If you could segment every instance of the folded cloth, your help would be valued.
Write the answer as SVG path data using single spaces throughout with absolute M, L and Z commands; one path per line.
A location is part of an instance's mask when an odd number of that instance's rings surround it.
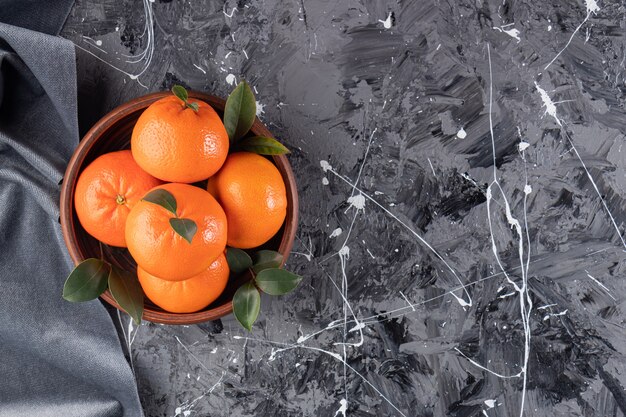
M 74 0 L 0 0 L 0 22 L 48 34 L 58 35 L 72 7 Z
M 76 75 L 74 48 L 72 43 L 58 37 L 0 22 L 0 416 L 102 417 L 143 416 L 133 373 L 125 359 L 113 322 L 101 302 L 69 303 L 61 298 L 63 283 L 72 266 L 63 241 L 59 223 L 59 183 L 78 139 Z M 44 25 L 44 29 L 57 34 L 72 2 L 64 1 L 38 1 L 38 4 L 66 4 L 61 9 L 62 18 L 54 20 L 50 11 L 39 16 L 55 22 L 57 26 Z M 7 0 L 0 0 L 0 20 L 21 24 L 21 18 L 7 20 Z M 31 5 L 31 11 L 38 10 L 33 1 L 18 0 L 9 3 Z M 23 13 L 24 7 L 17 7 L 18 13 Z

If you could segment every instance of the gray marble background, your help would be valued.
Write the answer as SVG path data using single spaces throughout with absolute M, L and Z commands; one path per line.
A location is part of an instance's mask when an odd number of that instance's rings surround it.
M 287 266 L 306 278 L 290 296 L 263 299 L 261 316 L 250 335 L 231 317 L 203 325 L 174 327 L 144 323 L 136 329 L 122 316 L 123 327 L 147 416 L 597 416 L 626 415 L 625 260 L 624 222 L 626 218 L 625 79 L 625 4 L 620 2 L 586 0 L 520 1 L 226 0 L 104 0 L 78 0 L 61 35 L 78 47 L 80 121 L 83 131 L 112 108 L 129 99 L 177 83 L 225 97 L 237 82 L 245 78 L 256 90 L 261 119 L 289 148 L 301 199 L 301 218 L 296 244 Z

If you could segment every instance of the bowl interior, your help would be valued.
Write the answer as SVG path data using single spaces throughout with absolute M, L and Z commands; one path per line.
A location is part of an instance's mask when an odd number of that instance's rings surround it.
M 163 92 L 140 97 L 117 108 L 102 118 L 84 137 L 69 163 L 62 185 L 61 196 L 61 223 L 66 244 L 75 265 L 90 257 L 101 258 L 125 270 L 135 271 L 136 264 L 127 249 L 102 244 L 90 235 L 82 228 L 74 209 L 74 191 L 76 182 L 83 169 L 99 156 L 106 153 L 130 148 L 130 137 L 136 121 L 144 109 L 157 100 L 170 94 Z M 165 324 L 190 324 L 216 319 L 232 312 L 232 297 L 237 288 L 252 277 L 245 274 L 230 280 L 225 290 L 219 298 L 203 310 L 193 313 L 169 313 L 154 304 L 146 297 L 144 308 L 144 319 Z M 276 250 L 282 253 L 285 262 L 292 247 L 297 226 L 298 201 L 294 175 L 286 157 L 281 155 L 268 158 L 276 165 L 282 176 L 286 186 L 288 203 L 285 222 L 277 234 L 260 248 Z M 196 92 L 189 92 L 190 97 L 208 102 L 221 116 L 225 103 L 223 99 Z M 250 132 L 251 135 L 273 136 L 257 118 Z M 101 297 L 116 308 L 120 308 L 107 290 Z

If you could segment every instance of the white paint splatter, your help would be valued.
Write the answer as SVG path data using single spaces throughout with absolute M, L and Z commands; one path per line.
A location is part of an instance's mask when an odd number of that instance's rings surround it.
M 463 139 L 466 138 L 467 134 L 463 127 L 461 127 L 459 131 L 458 131 L 456 135 L 459 139 Z
M 504 27 L 509 25 L 504 25 L 506 26 L 497 27 L 493 27 L 494 30 L 497 30 L 510 36 L 511 37 L 516 39 L 518 43 L 521 41 L 520 36 L 519 38 L 520 32 L 520 31 L 514 28 L 510 29 L 504 29 Z
M 585 163 L 574 144 L 574 143 L 566 129 L 564 129 L 561 121 L 556 114 L 556 108 L 555 104 L 548 95 L 546 91 L 544 90 L 535 82 L 535 86 L 540 94 L 546 108 L 546 113 L 552 116 L 560 127 L 563 133 L 575 154 L 597 194 L 612 223 L 623 246 L 626 248 L 626 241 L 622 235 L 622 233 L 613 216 L 606 202 L 595 181 L 591 175 Z
M 222 372 L 221 376 L 217 382 L 208 390 L 201 395 L 196 398 L 195 399 L 183 402 L 180 406 L 175 409 L 175 417 L 182 415 L 186 417 L 190 416 L 193 409 L 199 400 L 200 400 L 213 392 L 216 387 L 224 381 L 225 372 Z
M 532 193 L 532 187 L 528 184 L 526 184 L 524 188 L 524 192 L 527 196 L 528 195 Z
M 365 329 L 365 324 L 361 322 L 359 322 L 353 327 L 348 331 L 350 332 L 354 332 L 362 330 L 364 327 Z
M 226 81 L 229 85 L 233 86 L 236 82 L 236 78 L 233 74 L 229 73 L 226 77 Z
M 432 172 L 435 177 L 437 177 L 437 175 L 435 171 L 434 167 L 430 159 L 431 158 L 427 158 L 428 161 L 431 168 Z
M 556 317 L 563 316 L 567 314 L 568 310 L 567 309 L 563 311 L 558 313 L 552 313 L 545 316 L 544 315 L 543 321 L 545 321 L 552 317 Z
M 334 415 L 334 417 L 335 417 L 340 413 L 345 417 L 346 415 L 347 408 L 348 404 L 347 400 L 345 398 L 340 400 L 340 407 L 336 412 Z
M 347 201 L 350 205 L 350 209 L 352 206 L 358 210 L 364 210 L 365 206 L 365 197 L 360 193 L 356 195 L 349 197 Z
M 330 356 L 336 359 L 342 363 L 364 382 L 367 385 L 371 388 L 403 417 L 408 417 L 395 405 L 375 386 L 356 369 L 352 366 L 338 354 L 317 347 L 298 345 L 290 345 L 286 343 L 260 339 L 256 339 L 245 337 L 246 342 L 250 340 L 260 343 L 264 343 L 279 346 L 285 346 L 280 349 L 272 349 L 270 356 L 267 361 L 273 361 L 277 353 L 293 349 L 304 349 L 322 353 Z M 348 405 L 346 399 L 346 410 Z
M 556 111 L 556 106 L 545 90 L 539 86 L 535 80 L 535 86 L 541 97 L 543 104 L 546 109 L 544 115 L 547 114 L 553 117 L 559 126 L 562 126 L 561 121 L 558 119 Z
M 455 346 L 454 350 L 456 351 L 467 360 L 475 366 L 491 374 L 500 378 L 507 379 L 509 379 L 518 378 L 522 376 L 523 372 L 520 371 L 519 373 L 512 375 L 504 375 L 491 370 L 485 367 L 479 363 L 468 357 L 464 354 L 457 348 Z
M 378 20 L 378 22 L 382 23 L 385 29 L 390 29 L 392 26 L 392 12 L 389 12 L 388 16 L 387 16 L 386 20 Z
M 436 249 L 418 233 L 382 204 L 359 188 L 347 178 L 335 171 L 331 165 L 326 161 L 320 161 L 320 164 L 325 172 L 330 172 L 335 176 L 358 192 L 382 210 L 396 221 L 415 237 L 415 238 L 425 246 L 442 262 L 459 283 L 460 287 L 449 292 L 462 307 L 472 306 L 472 299 L 461 279 L 454 269 Z M 453 293 L 458 290 L 462 290 L 465 294 L 467 298 L 467 301 Z M 395 204 L 389 204 L 393 206 Z
M 223 9 L 223 14 L 227 17 L 232 18 L 234 13 L 237 9 L 236 7 L 233 7 L 229 15 L 226 11 L 226 4 L 224 4 Z
M 489 399 L 484 401 L 484 404 L 490 409 L 495 407 L 496 400 L 494 399 Z
M 336 228 L 330 235 L 330 236 L 328 237 L 333 238 L 340 236 L 343 232 L 341 228 Z
M 585 18 L 574 31 L 566 44 L 556 55 L 544 68 L 546 71 L 550 65 L 555 62 L 558 57 L 565 51 L 572 41 L 574 37 L 579 30 L 587 21 L 590 17 L 592 13 L 594 14 L 601 9 L 600 8 L 595 0 L 585 0 L 587 13 Z
M 519 152 L 522 152 L 526 150 L 530 145 L 528 142 L 522 141 L 518 144 L 518 148 Z
M 124 328 L 124 322 L 121 315 L 120 310 L 117 310 L 117 315 L 122 331 L 125 340 L 127 344 L 128 352 L 130 352 L 129 358 L 130 366 L 134 373 L 134 364 L 132 352 L 132 345 L 138 333 L 139 329 L 141 325 L 135 329 L 133 323 L 133 319 L 129 316 L 125 315 L 128 319 L 128 323 L 127 332 Z
M 148 89 L 148 87 L 140 82 L 139 77 L 143 75 L 150 66 L 155 51 L 154 36 L 154 17 L 151 3 L 155 1 L 152 0 L 143 0 L 145 22 L 144 25 L 144 32 L 147 36 L 145 49 L 141 53 L 134 55 L 121 54 L 126 58 L 124 62 L 128 64 L 134 64 L 143 63 L 143 66 L 135 73 L 127 71 L 111 63 L 92 52 L 91 50 L 87 49 L 76 43 L 75 46 L 85 52 L 91 55 L 98 60 L 119 72 L 127 76 L 132 80 L 135 80 L 144 88 Z M 90 38 L 93 43 L 91 44 L 97 49 L 106 54 L 108 52 L 98 47 L 103 43 L 100 41 L 94 41 Z
M 600 10 L 600 8 L 595 0 L 587 0 L 585 1 L 586 5 L 586 8 L 588 13 L 595 13 Z
M 452 289 L 446 292 L 430 298 L 421 301 L 416 303 L 411 303 L 407 306 L 398 308 L 388 311 L 363 318 L 350 320 L 349 323 L 358 323 L 359 321 L 367 326 L 373 324 L 379 324 L 382 322 L 398 318 L 410 313 L 410 310 L 415 310 L 415 306 L 423 306 L 433 301 L 438 300 L 448 295 L 454 295 L 454 292 L 462 290 L 468 287 L 487 280 L 502 276 L 506 273 L 510 273 L 521 268 L 521 266 L 517 266 L 508 271 L 495 273 L 476 280 Z M 335 320 L 327 324 L 325 328 L 305 336 L 300 336 L 297 340 L 296 344 L 300 344 L 307 340 L 316 336 L 328 330 L 343 326 L 347 323 L 345 320 Z M 551 307 L 557 304 L 552 304 L 546 306 L 540 307 L 539 310 Z M 232 336 L 236 339 L 244 339 L 244 337 L 238 336 Z M 547 258 L 535 260 L 529 263 L 541 261 Z M 500 292 L 504 287 L 501 286 L 496 292 Z M 338 288 L 335 282 L 330 280 L 336 288 Z M 441 327 L 445 326 L 446 322 L 444 322 Z M 296 348 L 296 345 L 291 346 Z
M 612 295 L 610 290 L 607 287 L 594 277 L 586 270 L 584 271 L 586 272 L 588 277 L 601 287 L 601 288 L 605 290 L 608 295 L 615 301 L 616 301 L 616 298 Z
M 329 181 L 327 177 L 323 177 L 322 180 L 322 184 L 326 186 L 327 185 L 329 185 Z
M 402 296 L 408 305 L 410 306 L 413 311 L 416 311 L 415 307 L 413 305 L 402 291 L 399 291 L 399 292 Z
M 203 73 L 206 74 L 206 70 L 205 70 L 201 67 L 195 64 L 192 65 L 195 67 Z
M 265 105 L 258 101 L 256 101 L 256 116 L 259 117 L 265 112 L 265 110 L 264 112 Z
M 493 255 L 506 280 L 519 295 L 519 307 L 524 335 L 524 355 L 520 370 L 517 374 L 509 376 L 502 375 L 491 370 L 466 357 L 475 365 L 501 378 L 523 378 L 519 417 L 524 415 L 525 398 L 527 393 L 528 367 L 531 350 L 531 332 L 530 321 L 533 304 L 528 285 L 528 272 L 530 261 L 530 239 L 527 221 L 527 194 L 525 195 L 523 207 L 524 225 L 523 230 L 519 221 L 512 214 L 510 204 L 499 182 L 497 172 L 495 138 L 493 126 L 493 79 L 492 64 L 489 44 L 487 44 L 489 71 L 489 122 L 492 150 L 493 180 L 488 186 L 486 193 L 487 201 L 487 216 L 492 246 Z M 494 188 L 499 191 L 504 203 L 505 215 L 507 221 L 517 236 L 517 250 L 521 273 L 521 285 L 514 281 L 506 271 L 500 259 L 499 252 L 494 234 L 493 227 L 491 203 L 495 201 L 492 194 Z

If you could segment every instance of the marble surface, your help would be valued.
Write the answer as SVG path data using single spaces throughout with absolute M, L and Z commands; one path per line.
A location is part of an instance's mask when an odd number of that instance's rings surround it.
M 257 91 L 260 118 L 294 152 L 289 156 L 298 180 L 301 203 L 299 232 L 288 267 L 306 277 L 300 287 L 289 296 L 263 299 L 261 316 L 249 335 L 230 317 L 203 325 L 174 327 L 145 323 L 136 329 L 121 317 L 147 416 L 622 416 L 626 414 L 625 247 L 626 147 L 624 151 L 626 74 L 625 9 L 623 2 L 580 0 L 536 1 L 344 0 L 190 0 L 78 0 L 61 35 L 77 44 L 82 131 L 114 106 L 144 93 L 170 88 L 174 82 L 225 97 L 234 83 L 245 78 Z

